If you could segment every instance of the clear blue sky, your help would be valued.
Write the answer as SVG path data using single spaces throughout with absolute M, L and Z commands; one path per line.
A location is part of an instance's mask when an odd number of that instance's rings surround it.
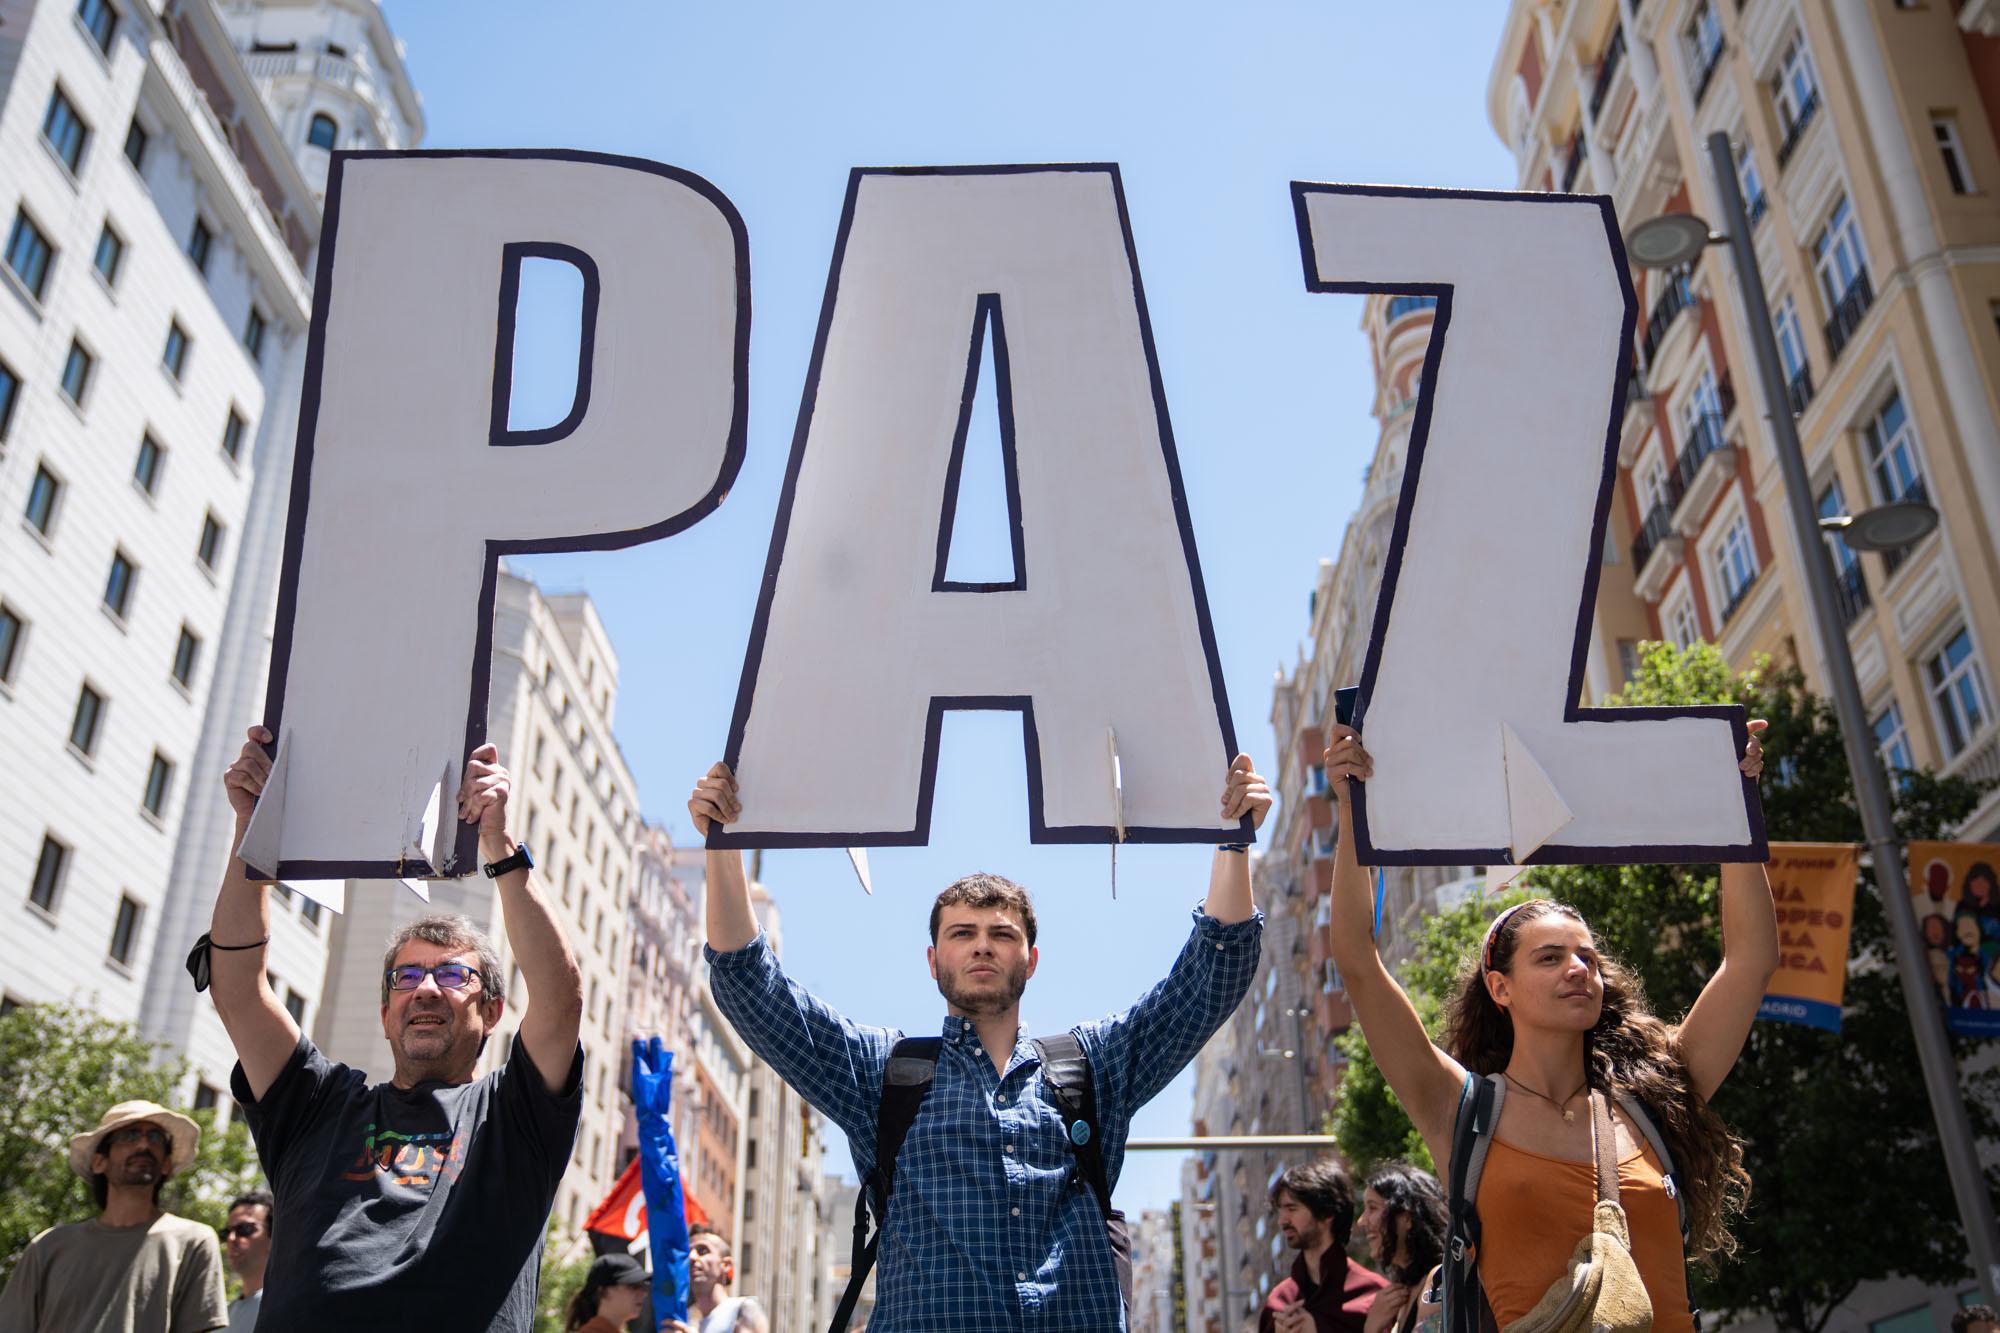
M 1267 773 L 1276 769 L 1268 717 L 1273 669 L 1296 658 L 1317 560 L 1334 554 L 1374 443 L 1368 350 L 1357 330 L 1359 300 L 1305 292 L 1287 185 L 1293 178 L 1506 188 L 1513 162 L 1486 122 L 1484 91 L 1506 6 L 1497 0 L 1426 3 L 805 4 L 533 3 L 528 0 L 386 0 L 430 119 L 426 147 L 567 147 L 639 155 L 700 173 L 731 197 L 749 229 L 754 308 L 748 459 L 719 512 L 672 540 L 619 553 L 539 558 L 520 567 L 550 589 L 585 588 L 595 599 L 621 659 L 617 731 L 650 817 L 691 842 L 685 793 L 723 748 L 848 172 L 854 166 L 1090 161 L 1120 162 L 1238 738 Z M 1107 849 L 1030 845 L 1018 722 L 1010 714 L 957 715 L 946 726 L 931 847 L 874 851 L 875 898 L 864 900 L 841 852 L 768 852 L 762 874 L 781 904 L 787 968 L 854 1018 L 935 1033 L 944 1009 L 923 964 L 929 899 L 958 873 L 989 868 L 1027 884 L 1037 897 L 1043 960 L 1026 996 L 1023 1021 L 1040 1033 L 1123 1007 L 1160 977 L 1183 941 L 1210 859 L 1200 848 L 1125 848 L 1119 855 L 1119 899 L 1110 899 Z M 1117 1194 L 1127 1210 L 1163 1205 L 1178 1192 L 1178 1156 L 1134 1153 Z M 1186 1073 L 1138 1116 L 1135 1135 L 1186 1134 L 1193 1080 Z M 522 351 L 529 362 L 575 366 L 554 336 Z M 970 511 L 993 497 L 973 467 L 963 497 Z M 996 528 L 973 517 L 974 543 Z

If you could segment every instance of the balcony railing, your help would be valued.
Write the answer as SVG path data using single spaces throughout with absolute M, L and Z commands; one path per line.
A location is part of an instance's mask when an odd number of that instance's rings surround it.
M 1756 585 L 1761 571 L 1755 571 L 1741 584 L 1734 590 L 1722 612 L 1719 622 L 1726 625 L 1747 598 Z
M 1871 604 L 1871 596 L 1859 561 L 1851 559 L 1845 570 L 1836 573 L 1835 580 L 1836 603 L 1843 627 L 1850 627 Z
M 1861 268 L 1850 283 L 1825 324 L 1825 334 L 1829 349 L 1830 360 L 1837 360 L 1845 346 L 1866 315 L 1874 296 L 1870 277 L 1866 268 Z
M 1750 223 L 1754 228 L 1766 214 L 1768 210 L 1768 201 L 1766 193 L 1760 188 L 1757 193 L 1746 201 L 1746 212 Z
M 1703 464 L 1715 453 L 1726 446 L 1724 431 L 1725 417 L 1718 413 L 1704 413 L 1688 424 L 1680 453 L 1669 479 L 1669 491 L 1676 499 L 1691 487 Z
M 1777 151 L 1776 160 L 1781 170 L 1795 151 L 1814 118 L 1819 104 L 1819 93 L 1815 88 L 1807 96 L 1798 109 L 1796 116 L 1786 128 L 1785 135 Z
M 1625 36 L 1622 24 L 1616 27 L 1599 63 L 1589 102 L 1590 113 L 1594 121 L 1599 114 L 1608 95 L 1612 81 L 1625 56 Z
M 1648 558 L 1659 544 L 1674 534 L 1672 512 L 1675 496 L 1670 495 L 1656 504 L 1648 515 L 1632 545 L 1633 566 L 1635 570 L 1643 570 Z
M 1648 319 L 1642 345 L 1643 358 L 1648 368 L 1654 362 L 1657 350 L 1677 316 L 1693 304 L 1692 293 L 1686 274 L 1682 272 L 1675 274 L 1654 305 Z
M 1694 103 L 1698 108 L 1709 87 L 1727 49 L 1727 40 L 1719 37 L 1708 51 L 1695 53 L 1701 64 L 1696 75 L 1694 90 Z
M 1815 392 L 1815 388 L 1809 364 L 1802 364 L 1796 373 L 1792 375 L 1787 384 L 1787 396 L 1793 416 L 1803 415 Z

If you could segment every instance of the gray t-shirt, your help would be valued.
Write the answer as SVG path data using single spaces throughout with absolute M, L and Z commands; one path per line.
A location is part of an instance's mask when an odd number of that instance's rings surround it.
M 335 1333 L 409 1327 L 415 1310 L 457 1329 L 528 1333 L 533 1329 L 544 1227 L 574 1142 L 581 1106 L 582 1051 L 577 1049 L 560 1093 L 551 1093 L 517 1035 L 503 1069 L 465 1084 L 426 1082 L 409 1089 L 370 1083 L 362 1072 L 330 1061 L 303 1035 L 290 1060 L 261 1098 L 253 1098 L 239 1064 L 231 1077 L 275 1197 L 261 1322 L 287 1333 Z
M 227 1320 L 219 1243 L 211 1227 L 165 1213 L 146 1226 L 108 1227 L 96 1220 L 55 1227 L 36 1237 L 22 1254 L 0 1299 L 0 1333 L 203 1333 L 224 1327 Z
M 258 1292 L 241 1296 L 229 1303 L 227 1333 L 253 1333 L 257 1326 L 263 1294 L 261 1287 Z

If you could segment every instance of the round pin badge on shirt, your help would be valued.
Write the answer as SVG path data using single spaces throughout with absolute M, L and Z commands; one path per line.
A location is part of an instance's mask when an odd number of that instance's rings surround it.
M 1078 1121 L 1073 1123 L 1070 1129 L 1070 1136 L 1074 1144 L 1081 1146 L 1089 1142 L 1091 1135 L 1091 1128 L 1086 1122 Z

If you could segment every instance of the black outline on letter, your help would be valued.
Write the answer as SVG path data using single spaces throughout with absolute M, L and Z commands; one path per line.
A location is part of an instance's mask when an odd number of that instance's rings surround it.
M 1739 755 L 1748 741 L 1745 710 L 1739 705 L 1592 708 L 1580 706 L 1600 569 L 1596 554 L 1603 549 L 1614 487 L 1637 313 L 1628 260 L 1609 196 L 1291 182 L 1291 190 L 1306 287 L 1314 293 L 1435 295 L 1438 301 L 1409 439 L 1404 477 L 1384 566 L 1354 714 L 1354 726 L 1360 730 L 1377 678 L 1430 430 L 1437 375 L 1452 313 L 1454 284 L 1431 282 L 1339 282 L 1321 277 L 1315 255 L 1307 197 L 1316 194 L 1472 200 L 1592 208 L 1599 212 L 1620 290 L 1623 312 L 1610 415 L 1562 713 L 1563 723 L 1610 723 L 1696 717 L 1729 720 Z M 1768 842 L 1756 779 L 1741 777 L 1751 842 L 1743 845 L 1672 844 L 1611 847 L 1546 843 L 1527 858 L 1527 864 L 1604 864 L 1768 861 Z M 1380 849 L 1370 839 L 1366 813 L 1366 783 L 1357 783 L 1351 796 L 1357 858 L 1370 865 L 1486 865 L 1510 863 L 1509 848 Z
M 489 436 L 489 444 L 496 447 L 543 445 L 565 438 L 575 430 L 587 412 L 591 388 L 600 289 L 599 272 L 594 260 L 581 249 L 555 242 L 513 242 L 503 246 Z M 511 408 L 512 372 L 522 260 L 533 256 L 568 263 L 579 271 L 583 280 L 577 372 L 572 404 L 564 418 L 552 427 L 515 431 L 506 426 Z
M 1026 570 L 1010 368 L 999 294 L 986 292 L 978 296 L 962 397 L 947 472 L 932 585 L 932 591 L 983 593 L 1026 590 Z M 992 333 L 995 395 L 1010 536 L 1013 577 L 1005 582 L 972 582 L 948 580 L 947 572 L 965 451 L 977 389 L 984 338 L 989 322 Z
M 741 467 L 746 447 L 751 299 L 748 237 L 742 218 L 729 198 L 702 176 L 643 158 L 573 150 L 448 150 L 339 150 L 331 154 L 302 387 L 283 560 L 275 615 L 264 720 L 274 739 L 265 749 L 275 755 L 283 714 L 321 399 L 326 328 L 335 288 L 333 278 L 345 170 L 348 162 L 378 159 L 487 159 L 563 161 L 616 167 L 666 177 L 705 197 L 722 216 L 734 237 L 736 318 L 733 334 L 733 409 L 730 427 L 715 485 L 697 502 L 659 522 L 630 530 L 550 538 L 485 541 L 483 580 L 475 614 L 475 640 L 463 743 L 458 762 L 486 741 L 498 564 L 502 555 L 623 548 L 671 536 L 700 521 L 722 504 Z M 477 863 L 477 827 L 460 823 L 452 856 L 439 868 L 425 861 L 289 860 L 252 876 L 258 878 L 330 878 L 449 877 L 468 873 Z M 587 358 L 594 343 L 595 328 L 587 324 L 581 346 Z M 505 365 L 495 363 L 495 379 L 511 375 L 511 355 Z M 592 265 L 586 271 L 586 298 L 590 297 Z M 502 303 L 503 319 L 513 305 Z
M 725 750 L 725 763 L 737 769 L 761 660 L 838 293 L 845 253 L 863 178 L 872 175 L 927 176 L 977 176 L 1092 171 L 1108 175 L 1123 237 L 1166 473 L 1223 744 L 1222 769 L 1234 760 L 1237 746 L 1167 406 L 1122 180 L 1116 163 L 858 168 L 851 170 L 771 542 Z M 927 845 L 942 715 L 945 710 L 1012 710 L 1022 717 L 1031 842 L 1039 843 L 1115 843 L 1118 831 L 1108 825 L 1049 826 L 1044 819 L 1039 743 L 1031 700 L 1026 696 L 934 696 L 929 700 L 923 762 L 917 805 L 907 830 L 831 832 L 731 832 L 712 822 L 706 844 L 710 848 L 775 848 Z M 1247 815 L 1234 827 L 1127 827 L 1127 842 L 1211 844 L 1255 840 L 1254 824 Z

